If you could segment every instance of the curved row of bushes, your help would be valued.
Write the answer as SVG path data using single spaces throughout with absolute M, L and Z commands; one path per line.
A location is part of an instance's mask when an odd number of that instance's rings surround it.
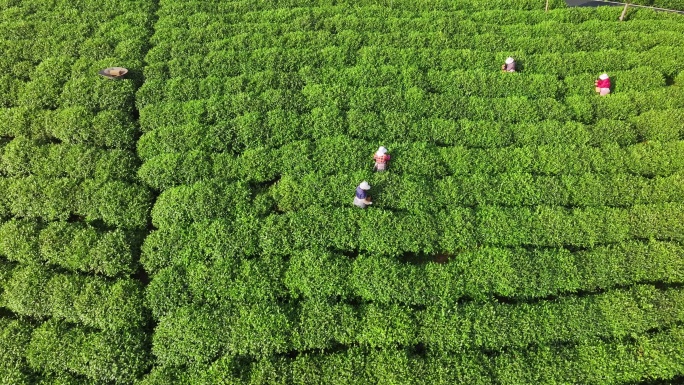
M 681 290 L 660 291 L 648 286 L 636 286 L 628 291 L 619 291 L 579 298 L 564 298 L 553 303 L 543 302 L 532 304 L 504 305 L 495 303 L 456 305 L 452 307 L 433 305 L 421 310 L 399 305 L 350 304 L 304 301 L 294 306 L 263 302 L 229 305 L 224 302 L 210 302 L 205 305 L 196 304 L 180 308 L 161 318 L 154 337 L 153 349 L 160 365 L 180 366 L 192 363 L 208 363 L 219 355 L 248 355 L 259 358 L 295 351 L 324 350 L 340 345 L 388 349 L 414 346 L 422 342 L 429 353 L 467 354 L 477 349 L 500 352 L 511 348 L 521 349 L 602 339 L 618 339 L 652 330 L 665 329 L 681 322 L 684 297 Z M 661 312 L 651 312 L 652 307 L 660 308 Z
M 281 108 L 264 112 L 247 112 L 234 118 L 213 122 L 178 122 L 174 125 L 164 125 L 143 135 L 138 143 L 139 155 L 146 161 L 155 156 L 167 153 L 200 150 L 214 152 L 227 152 L 235 154 L 259 147 L 280 147 L 295 141 L 310 139 L 321 140 L 330 137 L 344 135 L 376 142 L 435 141 L 439 143 L 459 143 L 462 136 L 461 126 L 471 121 L 499 122 L 498 127 L 522 123 L 536 124 L 548 120 L 567 122 L 575 121 L 602 126 L 609 131 L 601 133 L 609 137 L 615 129 L 619 135 L 625 125 L 604 124 L 606 120 L 631 120 L 635 126 L 639 127 L 637 137 L 650 140 L 675 140 L 681 138 L 682 126 L 678 118 L 683 107 L 677 99 L 668 99 L 668 94 L 659 92 L 647 95 L 654 97 L 648 103 L 664 102 L 637 115 L 638 106 L 628 95 L 622 94 L 608 98 L 594 99 L 577 96 L 560 103 L 554 99 L 503 98 L 499 99 L 471 98 L 450 99 L 444 96 L 435 95 L 430 98 L 434 110 L 430 116 L 400 111 L 377 112 L 354 109 L 346 111 L 333 106 L 314 107 L 310 113 L 299 114 Z M 614 141 L 624 141 L 622 137 L 617 136 Z M 225 118 L 232 113 L 226 112 Z
M 229 245 L 217 244 L 222 240 L 227 243 L 227 236 L 217 232 L 230 227 L 216 224 L 206 230 L 216 234 L 201 245 L 190 240 L 187 245 L 165 244 L 159 241 L 171 240 L 171 234 L 154 234 L 147 247 L 164 249 L 145 253 L 142 261 L 154 275 L 146 293 L 148 304 L 156 318 L 160 318 L 179 308 L 197 303 L 220 304 L 282 301 L 289 304 L 298 299 L 318 301 L 367 301 L 371 303 L 409 306 L 454 305 L 472 299 L 485 303 L 495 297 L 518 301 L 598 291 L 631 286 L 641 282 L 683 283 L 682 263 L 678 256 L 682 249 L 677 243 L 656 241 L 640 242 L 634 241 L 573 252 L 561 248 L 529 250 L 522 248 L 485 247 L 455 254 L 438 257 L 407 254 L 397 258 L 362 252 L 356 257 L 320 250 L 295 250 L 288 254 L 260 254 L 259 258 L 244 259 L 230 254 Z M 193 248 L 202 250 L 192 253 Z
M 197 365 L 188 370 L 184 367 L 158 366 L 142 383 L 146 385 L 172 383 L 185 384 L 208 384 L 231 381 L 242 383 L 301 384 L 336 383 L 368 383 L 389 382 L 401 384 L 443 384 L 464 383 L 475 384 L 566 383 L 583 383 L 602 384 L 636 382 L 650 378 L 673 379 L 684 369 L 683 359 L 678 349 L 684 339 L 682 327 L 675 327 L 649 335 L 617 341 L 585 341 L 565 346 L 545 347 L 526 351 L 512 350 L 489 356 L 481 352 L 470 352 L 466 355 L 444 354 L 417 354 L 413 348 L 379 350 L 355 347 L 341 351 L 301 353 L 293 357 L 278 356 L 247 363 L 231 355 L 223 356 L 209 365 Z

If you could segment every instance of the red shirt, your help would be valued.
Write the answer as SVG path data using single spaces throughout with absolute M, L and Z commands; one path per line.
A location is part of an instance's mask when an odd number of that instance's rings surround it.
M 609 77 L 608 79 L 602 80 L 603 79 L 598 79 L 597 83 L 597 87 L 602 88 L 610 88 L 611 85 Z
M 375 157 L 374 158 L 377 163 L 386 163 L 389 159 L 390 161 L 390 156 L 387 154 L 385 154 L 381 156 L 378 156 L 377 154 L 373 156 Z

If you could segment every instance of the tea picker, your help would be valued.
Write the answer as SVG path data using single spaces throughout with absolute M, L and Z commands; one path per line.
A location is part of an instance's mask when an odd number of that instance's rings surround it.
M 387 166 L 387 162 L 390 160 L 390 156 L 387 152 L 387 148 L 380 146 L 373 156 L 373 158 L 375 161 L 374 170 L 379 171 L 385 171 Z
M 604 96 L 610 93 L 610 89 L 611 85 L 610 79 L 607 73 L 602 73 L 599 77 L 595 82 L 595 86 L 596 86 L 595 90 L 600 96 Z
M 99 71 L 98 74 L 109 79 L 121 79 L 126 75 L 128 71 L 126 68 L 120 67 L 110 67 Z
M 505 61 L 505 64 L 502 65 L 502 71 L 505 72 L 516 72 L 516 65 L 515 61 L 512 57 L 508 57 Z
M 353 201 L 354 205 L 360 208 L 366 208 L 367 206 L 372 204 L 371 198 L 368 194 L 368 190 L 372 187 L 364 180 L 356 189 L 356 194 Z

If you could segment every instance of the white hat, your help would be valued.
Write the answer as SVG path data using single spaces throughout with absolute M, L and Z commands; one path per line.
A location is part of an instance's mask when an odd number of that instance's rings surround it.
M 607 73 L 604 73 L 600 75 L 599 78 L 599 79 L 604 80 L 608 79 L 609 77 Z
M 377 149 L 376 154 L 379 156 L 384 155 L 387 151 L 386 147 L 380 146 L 378 150 Z
M 507 64 L 511 64 L 515 61 L 514 60 L 512 57 L 508 57 L 505 62 Z
M 368 190 L 372 187 L 367 183 L 369 182 L 364 181 L 358 186 L 363 190 Z

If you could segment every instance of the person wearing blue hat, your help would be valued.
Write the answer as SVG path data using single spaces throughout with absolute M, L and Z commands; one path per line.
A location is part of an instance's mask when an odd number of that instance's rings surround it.
M 356 193 L 353 201 L 354 205 L 360 208 L 366 208 L 367 206 L 372 204 L 371 199 L 368 193 L 371 187 L 365 180 L 356 188 Z

